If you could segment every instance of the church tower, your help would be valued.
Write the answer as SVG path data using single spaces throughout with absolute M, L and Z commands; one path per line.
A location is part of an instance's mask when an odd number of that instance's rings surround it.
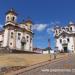
M 17 14 L 14 9 L 10 9 L 7 13 L 6 11 L 6 17 L 5 22 L 7 26 L 7 23 L 11 22 L 12 23 L 16 23 L 17 19 Z
M 32 24 L 33 24 L 31 20 L 29 19 L 28 18 L 25 22 L 26 26 L 27 24 L 28 30 L 31 30 Z

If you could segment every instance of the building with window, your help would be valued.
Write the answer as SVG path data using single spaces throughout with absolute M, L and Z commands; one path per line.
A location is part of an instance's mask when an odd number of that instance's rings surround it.
M 17 23 L 17 18 L 18 14 L 12 9 L 10 9 L 6 14 L 5 20 L 5 24 L 0 32 L 0 47 L 5 47 L 6 48 L 7 47 L 11 49 L 21 50 L 28 51 L 32 51 L 33 50 L 33 46 L 32 42 L 33 34 L 31 29 L 32 23 L 33 22 L 29 19 L 25 21 L 23 19 L 23 22 L 19 23 Z
M 68 26 L 62 27 L 56 26 L 54 29 L 54 34 L 56 46 L 57 47 L 59 51 L 68 52 L 75 52 L 75 24 L 71 22 L 67 25 Z

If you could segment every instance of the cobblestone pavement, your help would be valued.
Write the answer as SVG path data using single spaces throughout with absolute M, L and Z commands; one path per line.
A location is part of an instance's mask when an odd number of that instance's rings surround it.
M 43 66 L 36 68 L 33 69 L 22 73 L 18 75 L 75 75 L 75 55 L 74 54 L 70 54 L 69 56 L 68 54 L 69 58 L 65 58 L 65 56 L 62 60 L 54 62 L 50 62 L 50 64 L 47 64 Z

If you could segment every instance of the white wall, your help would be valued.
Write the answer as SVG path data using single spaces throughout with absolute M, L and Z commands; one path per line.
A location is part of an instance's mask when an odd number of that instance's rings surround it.
M 70 41 L 68 44 L 68 47 L 69 51 L 73 51 L 74 50 L 74 46 L 73 37 L 69 37 Z
M 17 31 L 16 34 L 16 49 L 21 50 L 22 46 L 21 48 L 21 41 L 23 36 L 25 37 L 26 43 L 24 47 L 24 50 L 31 51 L 32 51 L 33 46 L 32 41 L 30 44 L 30 38 L 32 37 L 29 33 L 25 32 L 24 35 L 23 32 Z M 4 34 L 3 47 L 6 47 L 8 45 L 6 44 L 9 43 L 9 46 L 11 49 L 14 49 L 15 36 L 15 34 L 14 30 L 10 30 L 9 37 L 8 37 L 8 33 L 8 29 L 5 29 Z M 18 37 L 18 33 L 20 33 L 21 34 L 20 39 L 19 41 Z M 11 38 L 11 32 L 13 32 L 13 38 Z M 27 35 L 29 37 L 27 42 Z M 10 39 L 9 40 L 9 42 L 8 42 L 8 38 Z M 13 45 L 10 44 L 11 42 L 12 44 Z M 0 38 L 1 40 L 1 36 Z M 31 48 L 30 49 L 30 47 L 31 47 Z
M 1 33 L 0 36 L 0 41 L 3 41 L 3 38 Z
M 74 46 L 73 37 L 69 37 L 67 36 L 64 38 L 62 38 L 61 36 L 57 39 L 56 40 L 56 46 L 59 48 L 57 49 L 61 51 L 62 49 L 63 51 L 63 48 L 62 44 L 64 43 L 64 39 L 66 44 L 67 42 L 68 46 L 67 47 L 69 51 L 70 51 L 74 50 Z M 60 39 L 62 39 L 62 43 L 60 43 Z M 68 43 L 67 38 L 69 38 L 69 42 Z
M 60 38 L 55 40 L 57 41 L 56 44 L 56 48 L 57 46 L 59 51 L 63 50 L 62 44 L 60 42 Z
M 26 41 L 25 50 L 29 51 L 30 49 L 30 35 L 26 33 L 25 34 Z M 29 37 L 27 42 L 27 35 Z
M 3 43 L 3 47 L 6 47 L 7 46 L 8 36 L 8 29 L 5 29 L 4 34 Z
M 16 48 L 20 50 L 21 50 L 21 41 L 22 37 L 25 37 L 26 43 L 24 46 L 24 49 L 25 51 L 32 51 L 32 43 L 30 43 L 30 35 L 25 32 L 24 34 L 21 32 L 17 32 L 16 39 Z M 21 36 L 20 40 L 18 40 L 18 33 L 21 33 Z M 29 37 L 27 42 L 27 35 Z M 30 46 L 31 46 L 31 50 L 30 50 Z
M 49 53 L 48 49 L 47 51 L 43 51 L 43 54 L 49 54 Z
M 18 31 L 16 34 L 16 48 L 20 50 L 21 50 L 21 41 L 23 34 L 23 33 Z M 19 41 L 18 37 L 18 33 L 20 33 L 21 34 L 20 39 Z
M 30 44 L 31 48 L 31 51 L 33 51 L 33 37 L 31 35 L 32 40 Z

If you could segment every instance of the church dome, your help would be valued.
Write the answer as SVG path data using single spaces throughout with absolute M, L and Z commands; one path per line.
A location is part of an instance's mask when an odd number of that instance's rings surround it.
M 32 21 L 29 19 L 24 22 L 26 23 L 31 23 L 32 25 Z
M 11 9 L 6 12 L 6 15 L 10 13 L 16 15 L 18 15 L 12 7 Z

